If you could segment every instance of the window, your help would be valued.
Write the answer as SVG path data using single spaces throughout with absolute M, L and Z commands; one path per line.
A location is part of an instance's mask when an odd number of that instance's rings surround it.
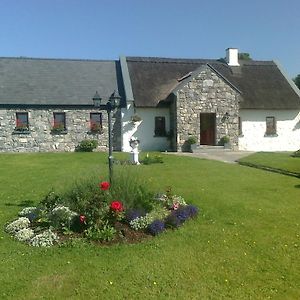
M 62 132 L 66 130 L 66 122 L 65 114 L 64 112 L 60 112 L 58 113 L 54 112 L 53 115 L 53 117 L 54 121 L 52 131 L 53 133 L 57 133 Z
M 22 113 L 18 112 L 16 114 L 16 125 L 15 130 L 18 131 L 27 131 L 29 130 L 28 113 L 26 112 Z
M 91 133 L 101 133 L 102 131 L 102 113 L 90 113 L 90 129 Z
M 266 135 L 276 135 L 276 122 L 275 117 L 271 116 L 272 117 L 266 117 Z
M 242 136 L 243 135 L 242 128 L 242 122 L 241 117 L 238 117 L 238 124 L 239 136 Z
M 165 118 L 166 117 L 155 117 L 155 136 L 166 136 Z

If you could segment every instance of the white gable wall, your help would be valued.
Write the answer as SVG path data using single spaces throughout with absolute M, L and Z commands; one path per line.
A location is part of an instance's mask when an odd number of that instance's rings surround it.
M 241 109 L 239 114 L 242 122 L 242 131 L 243 135 L 239 137 L 239 150 L 256 151 L 294 151 L 300 149 L 300 112 L 296 110 L 261 110 Z M 277 135 L 273 136 L 266 136 L 266 117 L 275 117 L 276 123 Z
M 170 124 L 169 108 L 136 108 L 130 107 L 126 110 L 122 110 L 122 126 L 123 136 L 122 151 L 126 152 L 130 152 L 132 150 L 129 144 L 129 139 L 133 136 L 139 139 L 140 141 L 139 149 L 146 151 L 165 151 L 169 149 L 169 142 L 167 137 L 157 137 L 154 135 L 155 123 L 155 117 L 165 117 L 166 125 L 166 130 L 168 133 Z M 131 115 L 137 115 L 141 117 L 142 121 L 135 123 L 131 122 Z

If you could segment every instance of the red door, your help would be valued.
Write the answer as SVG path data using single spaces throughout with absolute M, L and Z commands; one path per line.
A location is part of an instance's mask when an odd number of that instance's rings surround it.
M 216 114 L 214 113 L 200 113 L 200 144 L 205 145 L 215 145 L 215 141 L 216 121 Z

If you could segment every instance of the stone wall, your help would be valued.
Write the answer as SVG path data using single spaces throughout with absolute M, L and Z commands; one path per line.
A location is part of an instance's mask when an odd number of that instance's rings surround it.
M 177 134 L 177 151 L 181 151 L 185 141 L 190 136 L 196 136 L 198 139 L 198 145 L 200 138 L 200 113 L 216 113 L 216 139 L 215 143 L 217 145 L 222 136 L 229 136 L 232 147 L 235 148 L 238 144 L 238 126 L 239 102 L 240 94 L 233 88 L 222 78 L 207 66 L 197 75 L 185 84 L 177 92 L 176 108 Z M 228 118 L 223 117 L 228 113 Z
M 67 151 L 74 151 L 76 146 L 84 139 L 93 139 L 97 140 L 99 144 L 97 151 L 107 150 L 108 146 L 108 130 L 107 113 L 101 110 L 102 114 L 103 133 L 99 134 L 90 134 L 90 113 L 100 111 L 92 109 L 90 110 L 78 108 L 74 109 L 13 109 L 0 109 L 0 152 L 51 152 L 56 151 L 60 152 Z M 58 134 L 52 134 L 51 131 L 53 124 L 53 112 L 65 112 L 66 118 L 66 132 Z M 15 132 L 16 120 L 16 112 L 28 112 L 29 120 L 29 131 L 24 133 Z M 113 134 L 115 130 L 119 134 L 120 130 L 117 125 L 113 117 Z M 119 139 L 114 139 L 114 147 L 117 151 L 120 147 L 118 144 Z

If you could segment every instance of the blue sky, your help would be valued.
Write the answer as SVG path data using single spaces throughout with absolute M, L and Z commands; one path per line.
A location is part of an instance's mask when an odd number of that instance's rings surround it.
M 291 78 L 300 73 L 300 0 L 253 0 L 249 1 L 231 0 L 108 0 L 0 0 L 0 56 L 4 57 L 21 56 L 49 58 L 117 59 L 121 55 L 173 57 L 184 58 L 219 58 L 225 56 L 225 49 L 229 47 L 236 47 L 242 52 L 249 52 L 254 60 L 278 60 Z

